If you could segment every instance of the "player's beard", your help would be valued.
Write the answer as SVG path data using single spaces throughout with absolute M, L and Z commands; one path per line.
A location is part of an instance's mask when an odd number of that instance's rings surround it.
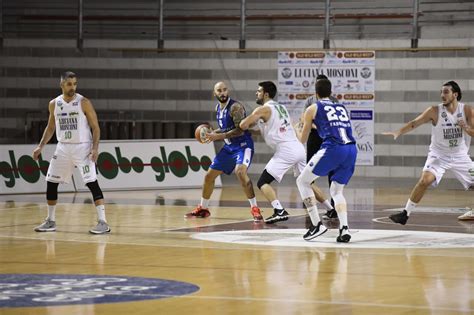
M 450 100 L 449 102 L 449 100 L 443 101 L 445 100 L 442 100 L 442 104 L 444 107 L 448 107 L 453 103 L 454 99 Z
M 70 90 L 68 91 L 67 91 L 66 95 L 69 97 L 73 97 L 75 93 L 75 90 Z
M 258 99 L 257 97 L 256 102 L 258 105 L 263 105 L 264 104 L 264 100 L 259 98 Z
M 228 101 L 229 97 L 228 95 L 217 96 L 217 95 L 215 96 L 217 100 L 221 103 L 226 103 Z

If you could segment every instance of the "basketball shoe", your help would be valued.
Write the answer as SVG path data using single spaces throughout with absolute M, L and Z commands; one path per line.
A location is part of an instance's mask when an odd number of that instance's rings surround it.
M 210 211 L 206 208 L 202 208 L 201 204 L 200 206 L 199 204 L 195 209 L 188 213 L 183 216 L 186 218 L 205 218 L 210 216 Z
M 263 217 L 261 213 L 259 208 L 257 206 L 253 206 L 251 209 L 251 213 L 253 217 L 254 222 L 259 222 L 263 221 Z

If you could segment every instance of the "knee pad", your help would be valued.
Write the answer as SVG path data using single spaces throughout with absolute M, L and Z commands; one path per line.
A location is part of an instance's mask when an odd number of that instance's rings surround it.
M 59 183 L 55 183 L 48 181 L 47 182 L 47 193 L 46 191 L 47 200 L 57 200 L 58 198 L 58 187 Z
M 88 183 L 85 185 L 88 187 L 91 192 L 93 196 L 93 200 L 96 201 L 104 198 L 104 197 L 100 188 L 97 179 L 96 181 Z
M 257 183 L 257 186 L 260 190 L 262 186 L 266 184 L 269 184 L 275 180 L 275 178 L 267 172 L 266 168 L 261 175 Z

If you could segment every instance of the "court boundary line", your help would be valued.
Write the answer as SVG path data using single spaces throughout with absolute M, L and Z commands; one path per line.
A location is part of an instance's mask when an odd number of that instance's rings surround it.
M 299 247 L 277 246 L 273 246 L 251 245 L 251 247 L 239 247 L 243 244 L 232 244 L 232 247 L 210 246 L 203 246 L 202 242 L 210 245 L 215 243 L 211 241 L 188 238 L 185 240 L 191 240 L 198 243 L 185 245 L 171 244 L 147 244 L 127 242 L 111 242 L 107 240 L 101 240 L 95 241 L 89 240 L 43 239 L 32 237 L 4 235 L 0 235 L 0 238 L 23 240 L 21 239 L 43 241 L 72 242 L 94 244 L 120 245 L 139 246 L 165 247 L 172 248 L 216 249 L 221 250 L 255 250 L 257 247 L 259 250 L 272 251 L 279 251 L 294 252 L 307 251 L 308 249 L 317 250 L 321 248 L 315 247 Z M 453 257 L 453 253 L 440 254 L 439 251 L 452 251 L 460 248 L 415 248 L 411 249 L 395 248 L 382 248 L 376 249 L 366 248 L 343 248 L 346 250 L 357 251 L 350 254 L 362 254 L 399 256 L 401 254 L 396 252 L 398 251 L 417 250 L 416 256 L 437 257 Z M 331 252 L 335 252 L 342 249 L 341 248 L 331 247 L 325 247 L 323 251 Z M 456 254 L 455 257 L 468 258 L 473 256 L 470 254 Z M 420 251 L 435 251 L 435 254 L 425 253 Z M 218 244 L 230 244 L 228 243 L 216 243 Z M 385 252 L 376 252 L 382 250 Z
M 421 227 L 441 228 L 452 228 L 459 227 L 459 225 L 448 226 L 444 225 L 430 225 L 416 224 L 412 224 L 408 223 L 404 226 Z M 386 219 L 390 220 L 389 217 L 380 217 L 378 218 L 372 218 L 371 221 L 377 223 L 389 225 L 400 225 L 397 223 L 391 222 L 381 221 L 381 219 Z M 457 234 L 468 234 L 472 235 L 472 233 L 456 233 Z M 448 232 L 450 233 L 454 233 L 456 232 Z
M 292 299 L 284 298 L 286 299 L 266 298 L 238 297 L 220 296 L 209 296 L 187 295 L 182 296 L 173 296 L 179 298 L 183 298 L 190 299 L 194 298 L 201 299 L 208 299 L 229 300 L 263 302 L 261 301 L 270 302 L 290 303 L 309 304 L 339 305 L 353 305 L 365 307 L 379 307 L 384 308 L 389 307 L 393 308 L 429 310 L 442 311 L 457 311 L 466 312 L 470 313 L 473 309 L 463 309 L 459 308 L 439 307 L 423 306 L 413 305 L 389 304 L 378 303 L 374 303 L 366 302 L 368 303 L 349 301 L 333 301 L 311 300 Z

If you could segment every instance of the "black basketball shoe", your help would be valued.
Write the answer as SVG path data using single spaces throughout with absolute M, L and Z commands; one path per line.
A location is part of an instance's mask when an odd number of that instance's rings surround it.
M 327 212 L 323 215 L 323 219 L 329 220 L 334 219 L 338 219 L 338 215 L 336 210 L 334 209 L 330 209 L 332 210 L 327 210 Z
M 328 229 L 323 225 L 321 221 L 316 225 L 317 226 L 311 225 L 310 227 L 303 237 L 304 239 L 308 241 L 313 239 L 325 233 Z
M 344 226 L 340 229 L 339 230 L 339 235 L 336 240 L 338 242 L 344 243 L 348 243 L 350 241 L 351 237 L 351 236 L 349 233 L 348 226 Z
M 282 209 L 274 209 L 274 214 L 264 220 L 265 223 L 268 224 L 272 224 L 277 222 L 284 221 L 288 220 L 288 216 L 289 214 L 286 210 Z
M 409 217 L 406 210 L 401 211 L 401 212 L 393 214 L 389 216 L 390 220 L 394 222 L 394 223 L 398 223 L 402 225 L 405 225 L 407 222 L 409 218 Z

